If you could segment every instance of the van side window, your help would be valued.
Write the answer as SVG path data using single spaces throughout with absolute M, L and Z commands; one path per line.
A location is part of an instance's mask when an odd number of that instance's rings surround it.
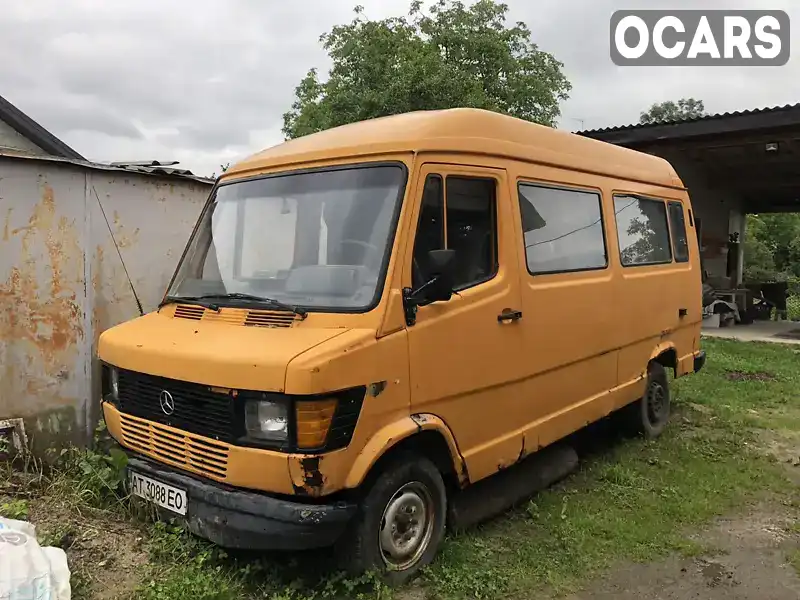
M 497 232 L 495 190 L 495 180 L 459 177 L 446 177 L 446 247 L 456 251 L 456 265 L 454 279 L 456 291 L 490 280 L 498 271 L 497 251 Z
M 569 189 L 563 189 L 519 183 L 518 191 L 527 266 L 529 274 L 537 274 L 602 269 L 608 264 L 602 217 L 601 199 L 598 193 Z
M 428 254 L 430 250 L 449 248 L 456 250 L 456 262 L 454 277 L 456 290 L 461 290 L 489 279 L 497 273 L 497 240 L 495 194 L 495 184 L 493 180 L 459 177 L 447 177 L 444 191 L 441 176 L 429 175 L 426 181 L 421 205 L 420 218 L 414 247 L 412 271 L 412 285 L 415 289 L 430 280 Z
M 626 195 L 614 195 L 615 214 L 622 266 L 662 264 L 672 262 L 672 254 L 666 208 L 666 204 L 662 201 Z
M 421 205 L 420 214 L 413 255 L 412 276 L 412 288 L 417 289 L 429 280 L 428 271 L 428 251 L 445 248 L 444 220 L 444 190 L 441 176 L 433 174 L 428 176 L 426 180 Z
M 668 206 L 669 210 L 670 229 L 672 238 L 673 250 L 676 262 L 688 262 L 689 256 L 686 228 L 683 206 L 680 202 L 669 202 Z

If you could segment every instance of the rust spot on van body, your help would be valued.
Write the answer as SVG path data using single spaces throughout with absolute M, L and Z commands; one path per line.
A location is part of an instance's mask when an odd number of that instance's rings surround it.
M 302 483 L 293 482 L 294 491 L 299 495 L 314 496 L 320 496 L 322 492 L 325 482 L 325 478 L 320 469 L 322 458 L 321 456 L 305 456 L 296 461 L 299 463 L 302 479 Z
M 370 396 L 375 397 L 379 396 L 385 389 L 387 385 L 387 381 L 381 381 L 373 383 L 368 386 L 368 392 Z
M 411 415 L 411 419 L 418 425 L 421 426 L 425 425 L 428 421 L 428 417 L 424 414 L 418 413 Z

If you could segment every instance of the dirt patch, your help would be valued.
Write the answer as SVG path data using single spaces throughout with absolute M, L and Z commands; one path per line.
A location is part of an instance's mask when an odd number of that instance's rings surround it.
M 776 334 L 772 337 L 783 339 L 796 340 L 800 340 L 800 329 L 795 329 L 782 333 Z
M 710 529 L 690 535 L 690 539 L 700 548 L 714 548 L 713 553 L 690 558 L 677 556 L 647 564 L 628 564 L 612 570 L 607 576 L 596 581 L 580 593 L 570 596 L 568 600 L 687 600 L 701 598 L 705 600 L 795 600 L 800 597 L 800 569 L 791 565 L 800 555 L 800 511 L 795 503 L 766 502 L 752 508 L 746 515 L 718 520 Z M 787 475 L 794 485 L 800 485 L 800 431 L 775 428 L 758 430 L 758 448 L 785 465 Z
M 800 432 L 796 432 L 783 430 L 761 430 L 759 433 L 759 442 L 763 450 L 778 461 L 794 467 L 800 466 Z
M 725 376 L 728 380 L 735 381 L 773 381 L 777 378 L 773 374 L 766 372 L 756 372 L 734 371 L 728 371 Z
M 138 585 L 148 561 L 148 553 L 138 526 L 122 515 L 109 511 L 74 506 L 69 499 L 50 496 L 28 499 L 29 512 L 28 520 L 36 526 L 37 537 L 42 544 L 57 546 L 65 550 L 70 570 L 74 599 L 91 598 L 95 600 L 108 600 L 130 597 Z
M 691 558 L 674 557 L 649 564 L 632 564 L 618 569 L 580 593 L 570 596 L 570 600 L 686 600 L 700 598 L 707 600 L 796 600 L 800 595 L 800 577 L 787 562 L 787 555 L 800 547 L 800 538 L 794 526 L 798 515 L 784 509 L 761 505 L 745 516 L 718 521 L 709 531 L 690 537 L 704 546 L 718 549 L 714 556 Z
M 137 530 L 131 531 L 131 524 L 100 519 L 92 521 L 90 526 L 79 532 L 74 543 L 67 552 L 71 567 L 83 576 L 92 597 L 97 600 L 108 600 L 128 597 L 140 583 L 140 578 L 148 560 L 148 555 L 142 546 L 142 538 Z

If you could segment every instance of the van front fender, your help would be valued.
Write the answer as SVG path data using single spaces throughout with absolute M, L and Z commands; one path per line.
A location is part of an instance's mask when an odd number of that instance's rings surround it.
M 458 450 L 454 436 L 443 420 L 433 414 L 417 413 L 394 422 L 380 429 L 369 441 L 357 457 L 345 481 L 345 487 L 350 489 L 358 487 L 364 480 L 371 469 L 377 461 L 400 442 L 424 431 L 434 431 L 442 436 L 447 445 L 454 471 L 461 485 L 468 483 L 468 476 L 465 463 Z

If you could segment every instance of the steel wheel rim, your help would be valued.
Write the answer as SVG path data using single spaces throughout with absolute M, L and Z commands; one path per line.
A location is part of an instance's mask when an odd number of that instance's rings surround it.
M 408 569 L 418 562 L 428 548 L 434 529 L 435 515 L 433 497 L 427 487 L 418 482 L 411 482 L 402 486 L 392 497 L 387 504 L 382 517 L 379 538 L 381 556 L 388 569 L 396 571 Z
M 647 416 L 651 425 L 659 424 L 664 418 L 667 407 L 667 402 L 666 393 L 663 386 L 657 382 L 651 382 L 648 387 L 646 395 Z

